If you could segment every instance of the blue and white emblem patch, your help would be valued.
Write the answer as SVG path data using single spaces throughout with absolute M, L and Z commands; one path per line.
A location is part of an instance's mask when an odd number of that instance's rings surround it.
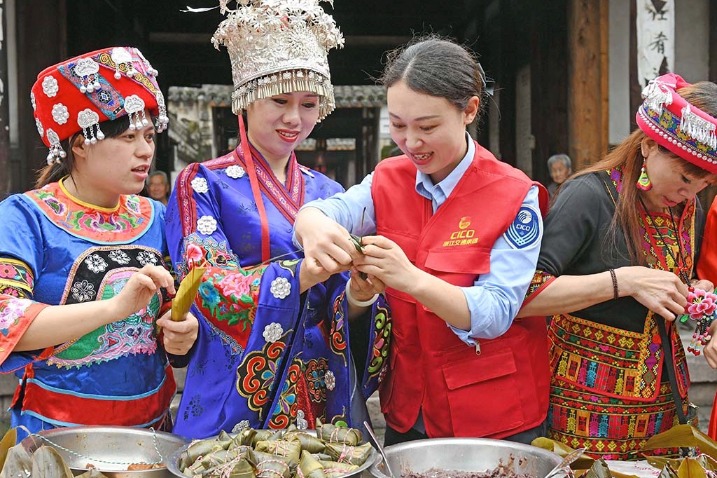
M 520 249 L 525 248 L 534 244 L 540 239 L 541 235 L 540 218 L 539 213 L 529 206 L 522 206 L 513 222 L 503 236 L 513 248 Z

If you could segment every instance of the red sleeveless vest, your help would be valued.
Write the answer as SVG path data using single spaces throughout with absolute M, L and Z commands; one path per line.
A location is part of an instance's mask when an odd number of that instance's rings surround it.
M 381 406 L 388 424 L 401 433 L 413 427 L 422 409 L 427 435 L 431 437 L 464 436 L 502 438 L 539 426 L 547 416 L 549 388 L 548 345 L 545 317 L 516 319 L 507 332 L 497 339 L 480 339 L 480 352 L 460 340 L 444 321 L 407 294 L 389 288 L 386 292 L 394 319 L 389 372 L 380 389 Z M 416 167 L 404 156 L 384 160 L 376 167 L 372 184 L 372 195 L 376 213 L 377 233 L 395 241 L 417 267 L 456 286 L 471 286 L 479 275 L 489 272 L 491 250 L 495 242 L 513 222 L 529 189 L 534 183 L 522 172 L 498 160 L 487 150 L 477 144 L 473 162 L 443 205 L 433 215 L 431 202 L 415 192 Z M 540 185 L 540 203 L 544 213 L 547 208 L 547 191 Z

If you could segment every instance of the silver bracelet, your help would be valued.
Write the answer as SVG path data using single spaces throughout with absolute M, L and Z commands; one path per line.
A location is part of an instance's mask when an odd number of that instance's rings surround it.
M 373 305 L 377 300 L 380 294 L 376 293 L 371 299 L 365 301 L 361 301 L 357 300 L 352 296 L 350 292 L 351 278 L 349 278 L 346 284 L 346 288 L 345 293 L 347 301 L 352 305 L 358 307 L 367 307 Z

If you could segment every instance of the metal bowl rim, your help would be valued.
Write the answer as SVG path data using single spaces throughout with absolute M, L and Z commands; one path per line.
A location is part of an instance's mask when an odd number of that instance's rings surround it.
M 124 426 L 86 425 L 88 426 L 78 426 L 62 427 L 38 431 L 40 432 L 36 433 L 43 436 L 82 433 L 88 431 L 94 432 L 109 433 L 118 432 L 122 434 L 135 435 L 160 436 L 166 438 L 170 441 L 176 441 L 184 443 L 189 442 L 183 436 L 163 431 Z
M 446 437 L 442 438 L 430 438 L 410 441 L 384 447 L 387 457 L 394 453 L 415 448 L 423 448 L 427 443 L 434 444 L 459 445 L 488 445 L 500 448 L 515 449 L 538 454 L 551 459 L 557 459 L 556 464 L 558 464 L 561 460 L 560 456 L 546 449 L 522 443 L 496 439 L 484 438 L 458 437 Z
M 390 459 L 392 455 L 408 450 L 420 449 L 430 445 L 470 445 L 477 446 L 481 445 L 508 450 L 522 451 L 537 455 L 550 461 L 553 466 L 557 466 L 561 461 L 561 457 L 555 453 L 545 449 L 531 445 L 503 440 L 486 438 L 460 437 L 444 437 L 442 438 L 433 438 L 414 440 L 384 447 L 385 455 Z M 376 460 L 369 470 L 370 474 L 375 478 L 388 478 L 390 477 L 378 468 L 384 460 Z
M 168 442 L 180 446 L 185 446 L 189 441 L 183 436 L 167 432 L 134 427 L 91 425 L 81 426 L 61 427 L 52 429 L 42 430 L 35 434 L 52 441 L 52 436 L 59 437 L 70 435 L 82 434 L 84 433 L 88 436 L 101 433 L 106 433 L 118 435 L 122 434 L 130 438 L 133 436 L 150 437 L 155 436 Z M 173 453 L 162 457 L 167 466 L 164 468 L 148 470 L 97 470 L 104 473 L 115 474 L 119 474 L 140 477 L 150 475 L 161 475 L 167 471 L 169 467 L 169 460 Z M 28 435 L 21 442 L 27 451 L 33 453 L 38 447 L 39 443 L 46 444 L 52 447 L 53 444 L 46 441 L 41 438 L 37 439 L 32 435 Z M 87 471 L 87 468 L 79 468 L 68 465 L 73 471 Z

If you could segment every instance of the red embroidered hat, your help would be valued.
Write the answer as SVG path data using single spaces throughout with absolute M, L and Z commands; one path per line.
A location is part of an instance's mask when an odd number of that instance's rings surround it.
M 112 47 L 88 53 L 47 68 L 40 73 L 31 91 L 31 99 L 38 131 L 43 141 L 50 149 L 47 159 L 48 163 L 58 162 L 67 155 L 59 143 L 80 131 L 91 144 L 105 138 L 99 126 L 102 122 L 130 115 L 129 129 L 138 129 L 149 124 L 144 112 L 146 108 L 157 118 L 155 125 L 158 132 L 164 131 L 169 123 L 164 98 L 156 80 L 157 72 L 144 57 L 138 49 L 129 47 Z
M 670 73 L 652 80 L 642 91 L 643 102 L 636 113 L 636 121 L 641 130 L 656 142 L 681 158 L 713 174 L 717 174 L 717 138 L 715 134 L 717 119 L 706 113 L 690 103 L 677 93 L 678 89 L 691 85 L 680 76 Z

